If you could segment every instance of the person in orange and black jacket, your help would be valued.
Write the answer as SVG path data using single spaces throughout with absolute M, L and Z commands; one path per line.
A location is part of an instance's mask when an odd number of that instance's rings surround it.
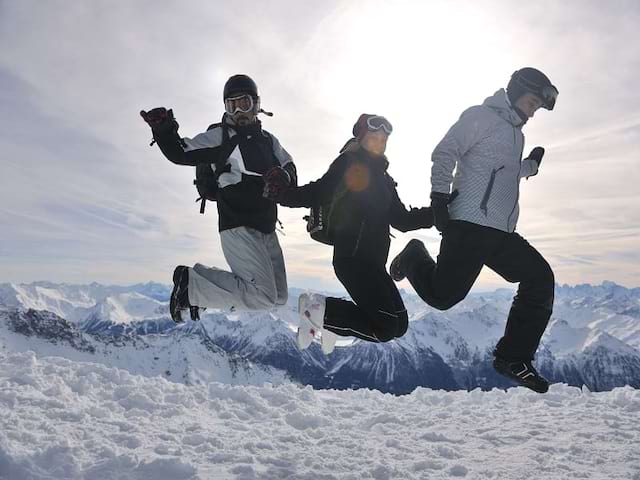
M 387 172 L 389 162 L 384 154 L 392 126 L 383 116 L 362 114 L 353 128 L 353 138 L 345 145 L 340 154 L 321 178 L 304 186 L 287 188 L 278 198 L 280 205 L 292 207 L 309 207 L 334 203 L 329 220 L 331 225 L 330 234 L 334 246 L 333 264 L 336 275 L 350 295 L 352 301 L 315 294 L 302 294 L 299 299 L 300 327 L 298 331 L 298 344 L 301 349 L 308 348 L 317 330 L 322 332 L 322 347 L 326 354 L 333 350 L 337 336 L 352 336 L 372 342 L 385 342 L 404 335 L 408 325 L 407 312 L 397 288 L 385 268 L 390 248 L 390 226 L 404 232 L 433 226 L 434 218 L 430 207 L 407 210 L 398 195 L 395 182 Z

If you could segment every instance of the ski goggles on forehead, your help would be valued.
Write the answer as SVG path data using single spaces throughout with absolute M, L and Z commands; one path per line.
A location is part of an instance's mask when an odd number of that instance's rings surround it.
M 391 124 L 385 117 L 381 116 L 372 116 L 367 118 L 366 124 L 368 131 L 377 131 L 381 129 L 388 135 L 392 134 L 393 128 Z
M 248 113 L 253 111 L 255 104 L 254 100 L 252 96 L 248 94 L 242 94 L 234 97 L 230 97 L 224 100 L 225 110 L 228 114 L 232 115 L 239 112 L 242 113 Z

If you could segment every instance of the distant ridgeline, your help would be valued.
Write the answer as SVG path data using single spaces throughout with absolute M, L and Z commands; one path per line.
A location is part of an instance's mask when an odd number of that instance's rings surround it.
M 495 373 L 491 365 L 491 350 L 503 331 L 513 292 L 505 290 L 473 295 L 449 311 L 442 312 L 429 308 L 417 296 L 403 293 L 411 321 L 408 333 L 403 338 L 384 344 L 361 342 L 344 342 L 329 356 L 324 356 L 317 343 L 301 352 L 297 349 L 294 334 L 297 323 L 297 297 L 302 290 L 290 289 L 289 305 L 272 312 L 227 313 L 207 310 L 199 323 L 189 322 L 177 327 L 169 318 L 167 304 L 170 286 L 152 283 L 129 286 L 73 285 L 37 282 L 30 284 L 0 284 L 0 352 L 33 350 L 37 355 L 57 355 L 80 361 L 104 363 L 147 376 L 161 375 L 173 381 L 190 384 L 216 381 L 233 384 L 252 384 L 294 382 L 322 389 L 369 388 L 396 394 L 408 393 L 419 387 L 447 390 L 504 387 L 512 385 Z M 539 370 L 550 380 L 601 391 L 624 385 L 640 388 L 640 288 L 628 289 L 610 282 L 601 285 L 557 286 L 554 313 L 536 360 Z

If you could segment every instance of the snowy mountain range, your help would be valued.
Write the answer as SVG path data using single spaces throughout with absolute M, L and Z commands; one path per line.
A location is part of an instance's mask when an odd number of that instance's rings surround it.
M 37 282 L 29 284 L 0 284 L 0 349 L 12 352 L 28 351 L 115 366 L 145 376 L 163 375 L 169 380 L 190 384 L 213 381 L 234 384 L 253 384 L 295 382 L 319 388 L 371 388 L 397 394 L 409 393 L 420 386 L 447 390 L 504 387 L 512 385 L 491 368 L 491 350 L 503 331 L 513 292 L 507 289 L 472 295 L 451 310 L 442 312 L 430 308 L 414 295 L 402 292 L 410 315 L 410 327 L 405 337 L 386 344 L 342 340 L 332 355 L 324 356 L 316 343 L 301 353 L 294 342 L 297 317 L 295 307 L 300 290 L 291 288 L 289 304 L 275 311 L 234 313 L 207 310 L 200 321 L 175 326 L 166 311 L 170 286 L 152 283 L 129 286 L 72 285 Z M 640 288 L 628 289 L 610 282 L 599 285 L 557 286 L 554 313 L 537 356 L 537 366 L 550 380 L 578 386 L 585 385 L 593 391 L 628 385 L 640 388 Z

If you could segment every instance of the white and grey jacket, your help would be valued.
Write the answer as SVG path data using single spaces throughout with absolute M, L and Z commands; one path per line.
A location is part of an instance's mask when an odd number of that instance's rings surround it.
M 295 167 L 290 156 L 274 135 L 262 129 L 261 122 L 257 121 L 247 126 L 227 126 L 228 139 L 224 137 L 223 123 L 212 125 L 207 131 L 192 138 L 182 138 L 174 131 L 161 135 L 154 134 L 154 138 L 163 153 L 171 162 L 182 165 L 210 164 L 213 171 L 220 156 L 224 162 L 217 179 L 218 186 L 217 199 L 219 231 L 245 226 L 267 233 L 274 232 L 277 218 L 277 209 L 275 201 L 263 196 L 264 186 L 263 175 L 274 166 L 282 166 L 288 168 L 288 173 L 295 176 Z
M 432 192 L 448 193 L 457 189 L 458 195 L 449 206 L 450 219 L 462 220 L 508 232 L 515 230 L 519 214 L 519 179 L 537 174 L 538 162 L 528 159 L 522 160 L 524 137 L 521 130 L 523 122 L 511 106 L 504 89 L 500 89 L 480 105 L 472 107 L 463 112 L 460 118 L 450 129 L 432 153 Z

